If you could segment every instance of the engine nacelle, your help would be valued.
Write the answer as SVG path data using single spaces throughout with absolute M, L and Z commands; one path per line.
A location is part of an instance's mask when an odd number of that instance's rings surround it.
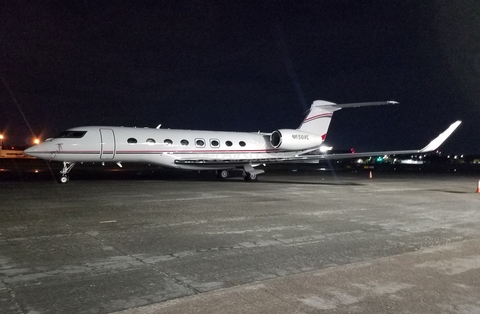
M 302 131 L 298 130 L 288 129 L 281 129 L 273 132 L 270 136 L 270 144 L 275 148 L 286 150 L 303 150 L 311 148 L 319 147 L 323 141 L 321 136 L 307 132 Z

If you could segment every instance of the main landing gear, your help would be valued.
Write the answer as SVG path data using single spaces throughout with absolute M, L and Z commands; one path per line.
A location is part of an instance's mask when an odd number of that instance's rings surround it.
M 217 179 L 218 178 L 224 180 L 230 177 L 231 177 L 231 175 L 230 171 L 226 170 L 220 170 L 216 172 Z M 245 181 L 256 181 L 257 179 L 257 174 L 249 173 L 245 171 L 243 171 L 242 176 L 243 177 Z
M 248 165 L 243 167 L 243 171 L 242 176 L 243 177 L 245 181 L 257 181 L 258 177 L 259 174 L 264 173 L 264 171 L 255 169 L 252 166 Z M 223 179 L 226 179 L 230 177 L 230 171 L 228 170 L 219 170 L 216 172 L 217 178 Z
M 258 177 L 257 178 L 257 174 L 253 173 L 244 172 L 243 175 L 244 180 L 247 181 L 257 181 Z
M 75 162 L 63 162 L 63 168 L 60 172 L 61 176 L 60 175 L 59 182 L 62 183 L 67 183 L 69 180 L 67 173 L 68 174 L 74 166 L 75 164 Z
M 227 170 L 221 170 L 217 172 L 217 177 L 221 179 L 227 179 L 230 175 L 229 171 Z
M 258 175 L 264 173 L 264 170 L 259 169 L 255 169 L 252 165 L 247 165 L 243 166 L 243 177 L 245 181 L 257 181 L 257 179 Z

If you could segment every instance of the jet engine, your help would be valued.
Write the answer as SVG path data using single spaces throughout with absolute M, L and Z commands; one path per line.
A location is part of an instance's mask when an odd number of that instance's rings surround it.
M 281 129 L 275 131 L 271 133 L 270 138 L 270 144 L 275 148 L 286 150 L 303 150 L 311 148 L 319 147 L 322 142 L 322 137 L 318 135 L 311 133 L 298 130 L 288 129 Z

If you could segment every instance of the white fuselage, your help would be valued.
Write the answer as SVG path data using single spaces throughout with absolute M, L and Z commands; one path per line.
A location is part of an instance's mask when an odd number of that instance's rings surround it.
M 150 163 L 168 167 L 187 169 L 226 169 L 245 164 L 245 160 L 259 161 L 271 158 L 288 158 L 312 148 L 320 146 L 322 137 L 312 134 L 304 135 L 288 134 L 293 145 L 300 149 L 292 150 L 282 149 L 281 145 L 276 145 L 276 149 L 271 143 L 270 134 L 237 132 L 161 129 L 122 127 L 94 126 L 71 128 L 60 137 L 55 137 L 28 149 L 25 153 L 40 158 L 54 161 L 75 162 L 135 162 Z M 200 160 L 230 161 L 228 164 L 201 164 Z M 195 160 L 198 162 L 186 163 L 178 163 L 177 160 Z M 233 163 L 238 160 L 238 164 Z
M 248 181 L 256 180 L 257 175 L 263 173 L 263 169 L 254 169 L 257 165 L 279 162 L 286 162 L 328 159 L 354 158 L 358 156 L 369 156 L 424 153 L 436 150 L 453 132 L 462 123 L 458 120 L 421 150 L 384 151 L 349 154 L 321 154 L 307 155 L 311 152 L 321 151 L 320 146 L 325 139 L 334 112 L 344 108 L 398 104 L 394 101 L 340 104 L 319 100 L 315 100 L 304 120 L 297 129 L 278 129 L 270 133 L 259 133 L 167 129 L 99 126 L 88 126 L 69 129 L 55 137 L 25 150 L 24 154 L 48 160 L 64 162 L 60 180 L 63 184 L 68 182 L 68 174 L 76 162 L 116 162 L 120 167 L 122 162 L 150 163 L 166 167 L 191 170 L 218 170 L 217 175 L 222 178 L 228 177 L 228 170 L 236 168 L 242 170 L 244 179 Z

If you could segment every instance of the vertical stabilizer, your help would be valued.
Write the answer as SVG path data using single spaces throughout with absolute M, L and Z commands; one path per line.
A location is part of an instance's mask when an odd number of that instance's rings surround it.
M 398 102 L 392 101 L 369 102 L 359 103 L 337 104 L 330 102 L 321 100 L 317 100 L 313 102 L 313 103 L 308 114 L 298 129 L 299 130 L 307 132 L 321 136 L 324 141 L 334 112 L 343 108 L 350 108 L 367 106 L 388 105 L 394 104 L 398 104 Z
M 334 107 L 337 104 L 330 102 L 321 100 L 317 100 L 313 102 L 313 103 L 308 114 L 298 129 L 299 130 L 307 132 L 321 136 L 324 141 L 334 112 L 342 108 Z

